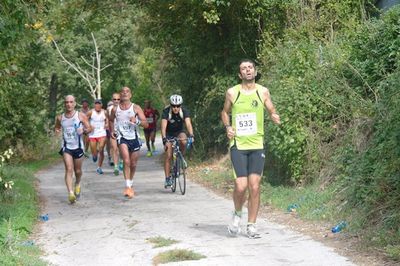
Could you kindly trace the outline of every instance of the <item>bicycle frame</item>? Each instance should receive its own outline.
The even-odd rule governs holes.
[[[185,170],[187,166],[187,164],[180,149],[179,142],[180,139],[176,138],[169,140],[172,144],[172,157],[170,173],[171,174],[172,182],[171,190],[174,192],[176,191],[176,185],[177,181],[178,181],[180,189],[182,195],[184,195],[186,190],[186,172]]]

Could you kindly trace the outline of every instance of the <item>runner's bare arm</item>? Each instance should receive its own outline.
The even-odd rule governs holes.
[[[229,88],[231,89],[228,89],[225,96],[225,100],[224,104],[223,109],[221,112],[221,119],[226,129],[226,133],[228,138],[231,139],[235,134],[234,130],[230,122],[230,114],[232,106],[233,92],[233,88]]]
[[[55,132],[57,136],[61,133],[61,115],[57,115],[55,123]]]
[[[132,117],[131,120],[132,123],[136,123],[137,125],[137,118],[140,121],[138,125],[143,126],[141,127],[146,128],[148,127],[148,123],[146,118],[142,109],[139,105],[135,105],[134,107],[135,111],[138,116],[139,117]]]
[[[81,121],[84,127],[83,129],[83,133],[87,133],[85,134],[92,132],[93,129],[92,128],[89,122],[89,121],[88,117],[84,114],[85,113],[79,112],[79,118]]]
[[[264,101],[264,105],[265,107],[268,111],[272,120],[275,124],[280,124],[280,118],[278,114],[277,115],[276,110],[272,102],[270,94],[268,89],[264,87],[263,86],[262,96],[263,94]]]
[[[105,113],[105,123],[104,127],[105,129],[109,129],[109,115],[107,111],[103,112]]]
[[[164,119],[162,119],[161,122],[161,134],[162,138],[165,138],[166,136],[166,130],[168,122],[168,120]]]
[[[114,106],[111,110],[109,118],[109,129],[111,137],[111,138],[115,139],[116,138],[114,130],[115,115],[116,109]]]

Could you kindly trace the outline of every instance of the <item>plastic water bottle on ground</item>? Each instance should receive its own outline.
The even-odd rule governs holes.
[[[288,205],[287,210],[289,212],[296,212],[299,207],[299,205],[295,203],[291,203],[293,204]]]
[[[331,229],[332,234],[333,233],[337,233],[343,230],[347,225],[348,224],[344,221],[342,221],[339,223]]]
[[[47,214],[39,216],[39,219],[42,221],[48,221],[49,220],[49,216],[50,215]]]

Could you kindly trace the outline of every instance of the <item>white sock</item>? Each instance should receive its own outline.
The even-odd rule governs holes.
[[[131,183],[130,180],[125,180],[126,182],[126,187],[131,187]]]

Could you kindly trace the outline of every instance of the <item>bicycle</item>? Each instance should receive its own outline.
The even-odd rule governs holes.
[[[177,182],[179,185],[180,191],[182,195],[184,195],[186,191],[186,173],[187,163],[185,159],[184,158],[179,146],[179,140],[183,139],[173,138],[169,140],[168,141],[172,143],[172,160],[171,164],[170,175],[172,179],[172,183],[171,188],[172,192],[176,192]]]

